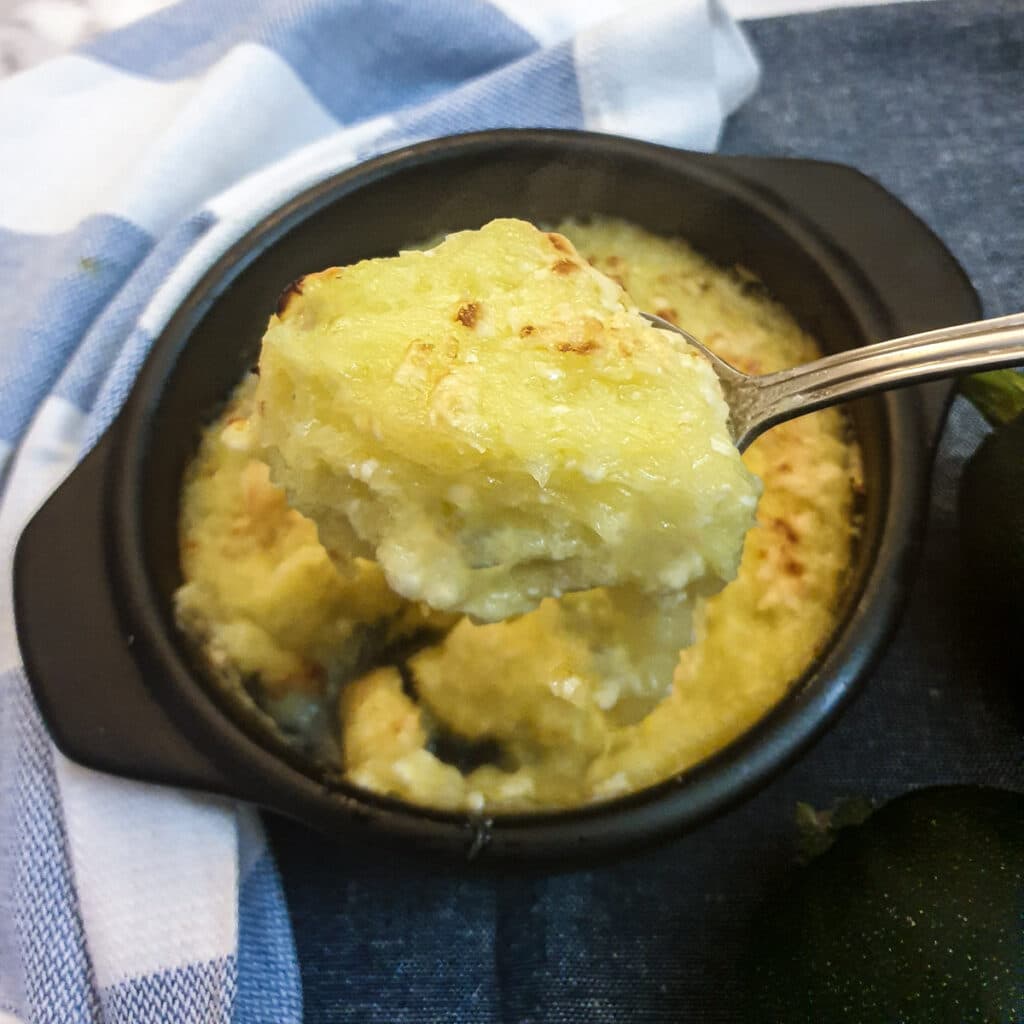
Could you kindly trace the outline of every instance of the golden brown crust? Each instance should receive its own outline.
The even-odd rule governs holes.
[[[586,355],[601,348],[598,342],[592,339],[576,342],[567,341],[558,343],[556,347],[558,351],[565,353],[571,352],[577,354]]]
[[[563,253],[574,253],[575,249],[566,237],[556,232],[548,232],[547,236],[554,248]]]
[[[289,284],[281,293],[277,301],[276,310],[278,317],[284,317],[290,305],[294,298],[303,294],[303,285],[306,278],[304,276],[296,279]]]
[[[795,544],[800,541],[800,536],[791,524],[786,519],[780,518],[774,518],[771,522],[771,526],[785,537],[790,543]]]
[[[581,269],[581,265],[577,262],[569,258],[563,258],[551,266],[552,272],[558,275],[568,275],[576,272]]]
[[[480,310],[480,304],[477,302],[468,302],[460,306],[455,319],[464,326],[468,328],[473,328],[477,321]]]

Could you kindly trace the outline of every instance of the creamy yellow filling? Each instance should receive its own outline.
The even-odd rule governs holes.
[[[271,483],[252,438],[253,384],[244,383],[232,405],[208,431],[185,483],[182,501],[182,562],[186,582],[178,594],[179,618],[218,673],[246,674],[273,696],[309,694],[337,705],[343,772],[355,784],[423,804],[471,810],[519,810],[576,805],[636,790],[696,764],[743,732],[776,703],[823,648],[834,625],[856,529],[853,508],[860,481],[858,450],[837,410],[824,411],[772,429],[745,452],[744,461],[765,487],[735,581],[700,606],[696,643],[677,654],[678,617],[650,613],[651,594],[626,589],[613,600],[602,590],[544,599],[536,609],[508,622],[485,624],[436,614],[391,592],[378,566],[353,555],[356,542],[327,554],[312,522],[288,508],[283,492]],[[665,240],[618,220],[560,226],[585,258],[619,279],[638,306],[676,320],[721,354],[751,372],[767,372],[819,356],[817,345],[749,274],[717,268],[681,242]],[[421,634],[425,626],[450,633],[403,658],[402,671],[387,665],[351,680],[351,674],[393,639]],[[495,748],[493,764],[455,766],[442,740],[454,738]],[[671,671],[673,688],[666,698],[621,680],[657,679]]]
[[[408,602],[391,591],[375,562],[338,551],[330,553],[320,544],[316,525],[289,506],[282,491],[270,482],[267,464],[258,459],[252,417],[256,379],[250,376],[240,384],[223,414],[206,432],[197,455],[185,476],[180,521],[180,552],[184,583],[175,594],[176,615],[188,632],[202,643],[208,662],[219,676],[234,681],[254,675],[271,698],[299,691],[315,695],[323,692],[330,672],[338,679],[348,678],[370,648],[422,629],[447,624],[447,619],[418,604]]]

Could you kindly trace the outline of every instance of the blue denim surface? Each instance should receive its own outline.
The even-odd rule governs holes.
[[[954,500],[960,468],[983,430],[976,413],[957,403],[938,458],[927,542],[909,608],[894,642],[859,699],[817,748],[753,800],[698,832],[636,857],[595,870],[531,876],[436,873],[428,866],[343,849],[291,824],[268,818],[295,925],[308,1023],[354,1021],[394,1024],[431,1021],[572,1022],[739,1022],[740,959],[752,914],[765,893],[793,868],[796,801],[825,806],[850,793],[880,799],[929,782],[969,781],[1019,787],[1024,783],[1020,721],[1007,666],[996,663],[982,636],[977,609],[962,595]],[[724,152],[811,156],[852,164],[876,178],[924,218],[964,264],[991,316],[1024,308],[1024,6],[1016,0],[941,0],[937,2],[836,11],[753,22],[747,27],[765,66],[763,87],[726,128]]]

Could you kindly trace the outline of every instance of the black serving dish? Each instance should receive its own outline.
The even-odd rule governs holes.
[[[642,792],[588,809],[481,819],[418,808],[324,778],[239,701],[230,701],[197,671],[173,622],[170,597],[180,581],[176,519],[180,481],[203,427],[256,356],[265,321],[283,285],[306,272],[394,252],[405,243],[505,215],[546,222],[595,212],[621,216],[662,234],[683,236],[717,261],[750,267],[829,351],[978,317],[977,297],[957,263],[927,227],[882,188],[849,167],[807,161],[693,154],[610,136],[575,132],[504,130],[431,141],[375,159],[314,186],[265,219],[212,264],[159,336],[122,413],[106,435],[31,521],[16,551],[15,590],[19,641],[36,698],[57,746],[74,761],[112,773],[231,796],[290,816],[338,838],[389,838],[409,848],[469,856],[574,859],[630,847],[692,827],[755,790],[810,745],[847,703],[891,632],[912,577],[926,506],[929,469],[950,390],[948,385],[872,397],[850,407],[865,461],[866,492],[863,535],[839,626],[819,661],[762,721],[707,762]]]

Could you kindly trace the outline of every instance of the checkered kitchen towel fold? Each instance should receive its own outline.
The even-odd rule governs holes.
[[[421,138],[503,125],[590,128],[700,149],[714,148],[723,120],[754,89],[758,67],[740,32],[713,0],[579,0],[547,5],[521,0],[289,0],[185,0],[176,6],[0,84],[0,549],[5,582],[0,593],[0,1022],[300,1021],[299,975],[281,887],[256,814],[223,801],[108,777],[71,764],[53,749],[29,695],[14,635],[9,582],[12,548],[26,519],[116,415],[153,337],[201,271],[260,216],[313,181],[370,155]]]

